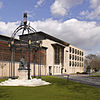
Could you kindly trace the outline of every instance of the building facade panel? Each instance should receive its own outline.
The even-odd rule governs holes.
[[[53,75],[68,74],[80,72],[83,72],[84,70],[84,51],[63,41],[56,38],[52,36],[48,35],[45,33],[37,32],[38,36],[38,40],[39,38],[42,42],[42,48],[41,52],[38,49],[35,53],[35,59],[34,56],[34,49],[31,49],[31,74],[33,77],[34,73],[34,58],[35,60],[35,75],[38,75],[40,70],[40,62],[39,53],[41,53],[41,58],[42,58],[41,63],[41,75]],[[2,75],[6,77],[8,76],[9,77],[10,75],[11,67],[11,52],[9,48],[8,47],[8,40],[10,40],[9,37],[1,36],[0,43],[0,75],[1,77]],[[20,50],[17,50],[15,53],[15,76],[18,76],[18,72],[20,57],[21,57],[20,52]],[[24,48],[23,53],[25,57],[26,63],[28,58],[27,53],[27,49],[25,49]],[[24,38],[27,39],[27,35],[25,35]],[[2,70],[2,65],[5,66]],[[34,41],[34,34],[33,36],[32,34],[33,37],[32,37]],[[19,37],[23,38],[22,36]]]

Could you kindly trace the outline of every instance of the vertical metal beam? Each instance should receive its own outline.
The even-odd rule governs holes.
[[[13,76],[13,72],[12,74],[13,68],[13,46],[11,49],[11,79]]]
[[[29,39],[28,42],[28,79],[30,79],[30,48]]]
[[[38,77],[40,77],[40,48],[39,46],[38,51],[39,52],[38,59]]]
[[[13,48],[13,79],[15,79],[15,48]]]
[[[11,78],[11,59],[10,57],[9,66],[9,78]],[[11,47],[10,49],[10,56],[11,54]]]
[[[34,79],[36,77],[35,74],[35,60],[36,62],[35,57],[35,52],[36,54],[35,49],[34,47],[34,65],[33,69],[34,73],[33,71]]]
[[[41,77],[41,46],[40,48],[40,79]]]

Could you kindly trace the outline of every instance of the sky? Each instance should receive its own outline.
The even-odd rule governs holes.
[[[56,37],[73,45],[84,50],[86,55],[91,53],[96,54],[100,54],[100,0],[0,0],[0,34],[4,35],[11,36],[14,30],[20,25],[21,21],[23,21],[23,13],[26,12],[28,13],[28,20],[30,23],[30,25],[38,31],[42,31],[46,33]]]

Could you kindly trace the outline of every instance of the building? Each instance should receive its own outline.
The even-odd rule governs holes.
[[[52,36],[47,34],[43,32],[38,32],[35,34],[31,33],[31,40],[34,41],[35,39],[38,40],[42,40],[42,49],[40,53],[42,59],[41,62],[41,75],[52,75],[69,74],[79,72],[83,72],[84,70],[84,51],[70,44]],[[8,42],[10,39],[10,37],[0,35],[0,76],[4,76],[7,77],[11,76],[11,74],[14,74],[16,76],[18,76],[18,70],[20,58],[20,50],[16,50],[15,55],[15,64],[14,68],[12,69],[11,68],[11,53],[8,47]],[[40,70],[39,54],[39,50],[36,50],[35,54],[35,58],[34,55],[34,49],[32,49],[31,52],[31,75],[34,75],[34,66],[33,62],[35,61],[35,75],[39,75],[38,74]],[[28,34],[23,34],[25,35],[20,35],[19,38],[25,40],[23,39],[27,40]],[[24,49],[23,53],[25,57],[26,61],[27,59],[27,50]],[[13,70],[13,72],[11,73],[12,70]],[[36,38],[35,36],[36,34]],[[16,41],[18,41],[17,39]]]

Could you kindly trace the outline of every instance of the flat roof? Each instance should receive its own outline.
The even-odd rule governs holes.
[[[58,42],[66,46],[70,46],[68,45],[70,44],[62,40],[48,34],[41,31],[37,32],[36,33],[37,34],[43,36],[44,36],[45,39],[49,39],[54,41],[57,42]],[[24,36],[27,36],[29,34],[24,34]],[[29,35],[36,34],[34,33],[29,33],[31,34]],[[20,36],[22,36],[21,34]]]

